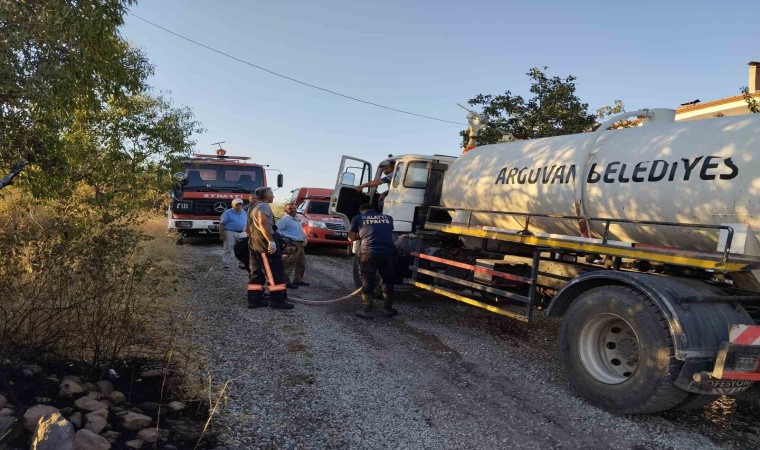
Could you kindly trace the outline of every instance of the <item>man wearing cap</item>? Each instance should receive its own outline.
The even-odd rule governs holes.
[[[242,210],[243,200],[239,198],[232,199],[232,209],[228,209],[224,211],[220,219],[219,229],[220,237],[223,242],[223,265],[224,269],[229,269],[230,264],[234,257],[233,252],[235,244],[241,239],[245,237],[246,221],[246,213]]]
[[[273,191],[267,187],[261,187],[256,190],[258,202],[250,213],[250,218],[247,228],[247,232],[249,236],[250,262],[249,260],[250,274],[247,293],[248,308],[256,308],[268,305],[273,308],[280,309],[293,309],[293,304],[287,302],[287,280],[284,269],[281,246],[274,225],[273,213],[269,205],[274,199]],[[265,284],[270,292],[270,303],[266,302],[263,297]]]
[[[376,187],[386,183],[390,186],[395,166],[393,161],[389,160],[385,160],[380,163],[379,167],[381,171],[381,175],[378,179],[370,181],[366,183],[359,184],[355,189],[359,192],[368,187]],[[387,190],[378,197],[378,210],[382,213],[384,201],[388,193]]]
[[[377,179],[358,185],[355,189],[360,192],[363,189],[369,187],[374,187],[379,186],[385,183],[390,184],[393,175],[394,167],[394,163],[389,160],[385,160],[380,163],[379,167],[382,172],[381,176]]]

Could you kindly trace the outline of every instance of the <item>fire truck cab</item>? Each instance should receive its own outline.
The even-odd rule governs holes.
[[[251,158],[242,156],[227,156],[225,150],[219,148],[214,155],[196,154],[182,161],[182,171],[174,174],[175,182],[171,194],[171,202],[168,212],[168,228],[177,230],[182,237],[205,236],[217,235],[220,216],[225,210],[231,207],[232,199],[241,198],[247,205],[249,196],[259,187],[267,185],[266,169],[263,165],[247,162]],[[277,186],[282,188],[283,182],[282,173],[277,175]]]

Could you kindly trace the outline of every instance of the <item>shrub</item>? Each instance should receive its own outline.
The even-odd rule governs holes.
[[[99,364],[138,351],[142,354],[160,349],[161,328],[172,327],[167,321],[168,312],[177,308],[177,270],[173,238],[165,229],[159,232],[150,219],[134,222],[102,221],[103,210],[82,207],[75,199],[54,201],[41,205],[33,205],[17,194],[14,199],[0,204],[0,254],[4,255],[0,273],[0,350],[4,355],[18,351],[55,354]]]

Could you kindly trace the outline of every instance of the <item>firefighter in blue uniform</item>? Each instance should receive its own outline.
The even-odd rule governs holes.
[[[362,309],[356,312],[357,316],[366,319],[372,319],[373,293],[377,273],[379,274],[383,296],[383,316],[392,317],[399,313],[392,308],[393,286],[392,281],[393,271],[392,266],[395,249],[393,235],[393,220],[390,216],[376,212],[370,204],[362,204],[359,209],[361,214],[353,218],[349,234],[349,241],[360,240],[359,269],[362,282]]]

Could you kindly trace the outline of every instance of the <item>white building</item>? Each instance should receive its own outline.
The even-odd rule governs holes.
[[[682,105],[676,109],[676,120],[680,121],[693,120],[724,116],[732,116],[746,114],[750,113],[747,102],[742,94],[701,103]],[[750,96],[760,102],[760,62],[753,61],[749,63],[749,72],[748,91]]]

